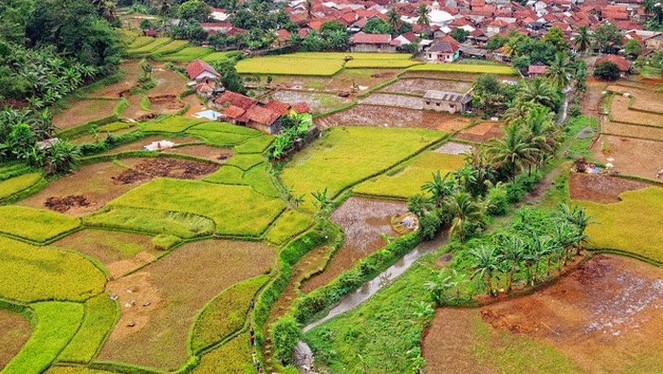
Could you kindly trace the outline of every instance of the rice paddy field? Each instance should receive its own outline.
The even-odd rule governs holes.
[[[413,66],[408,68],[408,72],[444,72],[461,73],[484,74],[509,75],[516,75],[517,73],[515,69],[506,65],[496,65],[480,64],[476,65],[470,64],[461,64],[452,63],[448,64],[424,64]]]

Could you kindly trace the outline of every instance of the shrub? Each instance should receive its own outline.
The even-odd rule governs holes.
[[[506,213],[509,207],[509,201],[508,190],[506,186],[500,184],[500,185],[490,188],[486,196],[487,200],[489,204],[488,209],[488,214],[497,216],[498,215],[502,215]]]
[[[598,63],[595,67],[593,75],[595,78],[603,80],[612,81],[618,80],[621,74],[618,66],[614,63],[610,61],[605,61]]]
[[[274,355],[282,362],[287,365],[287,364],[291,363],[292,355],[292,351],[296,344],[302,337],[303,333],[299,324],[293,317],[285,317],[280,319],[272,325],[270,333],[271,333],[272,341],[274,345]]]

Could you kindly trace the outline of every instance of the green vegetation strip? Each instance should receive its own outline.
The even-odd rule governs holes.
[[[0,237],[0,297],[11,299],[26,303],[47,300],[83,301],[92,296],[102,292],[105,284],[105,277],[102,271],[87,259],[74,253],[48,248],[37,247],[17,241]]]
[[[10,374],[41,373],[50,365],[75,334],[83,318],[84,310],[83,304],[62,302],[43,302],[30,305],[36,314],[37,326],[29,340],[17,355],[8,364],[3,370],[2,374]]]
[[[238,283],[225,290],[209,303],[205,307],[198,316],[192,331],[191,340],[191,347],[192,351],[197,353],[214,344],[223,340],[241,329],[245,324],[246,318],[249,311],[251,302],[258,291],[269,279],[268,275],[264,275]]]
[[[453,63],[449,64],[424,64],[413,66],[407,69],[409,71],[420,71],[443,72],[472,73],[481,74],[517,75],[517,71],[512,67],[504,65],[484,65],[478,64],[474,65],[470,64],[456,64]]]
[[[92,360],[103,343],[106,337],[113,327],[119,314],[119,307],[107,294],[103,293],[93,298],[89,299],[85,304],[85,315],[81,326],[76,334],[68,345],[57,360],[63,362],[83,363],[87,363]]]
[[[78,218],[69,216],[51,211],[19,206],[0,206],[0,233],[4,233],[16,237],[39,243],[45,243],[77,228],[81,225]]]

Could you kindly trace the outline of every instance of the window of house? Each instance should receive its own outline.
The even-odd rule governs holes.
[[[430,101],[426,101],[426,105],[430,105]]]
[[[435,106],[438,106],[439,108],[440,104],[439,102],[435,104],[437,105]]]

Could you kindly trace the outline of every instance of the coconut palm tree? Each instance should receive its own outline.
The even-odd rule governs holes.
[[[523,121],[527,114],[536,104],[518,99],[516,99],[506,110],[502,118],[508,123],[512,123],[516,122],[519,123]]]
[[[590,48],[592,44],[593,40],[593,35],[592,37],[591,31],[588,26],[582,26],[578,29],[578,33],[575,38],[575,44],[578,51],[583,52]]]
[[[395,34],[396,33],[397,33],[401,22],[399,13],[398,12],[395,7],[392,7],[388,13],[387,14],[387,22],[392,28]]]
[[[432,174],[432,180],[423,184],[421,187],[421,190],[430,194],[432,202],[434,203],[436,207],[440,207],[445,198],[452,193],[454,189],[454,185],[453,180],[449,177],[451,173],[446,173],[443,178],[438,170],[436,173]]]
[[[502,261],[509,267],[508,274],[507,292],[511,293],[515,273],[520,263],[524,261],[527,257],[527,246],[523,240],[516,236],[508,236],[505,245],[502,249],[500,259]]]
[[[428,27],[429,25],[430,27],[430,15],[429,17],[430,10],[424,3],[417,8],[416,13],[415,13],[418,18],[417,19],[417,24]]]
[[[575,69],[574,65],[567,53],[557,53],[554,59],[550,64],[546,71],[546,76],[557,88],[561,89],[568,86]]]
[[[483,246],[470,249],[469,253],[474,262],[474,271],[471,278],[478,276],[483,280],[489,295],[493,294],[493,290],[492,279],[494,272],[499,270],[499,263],[495,247]]]
[[[493,139],[486,144],[486,151],[493,163],[498,168],[504,168],[513,177],[526,167],[535,164],[541,150],[537,148],[529,141],[527,132],[523,131],[515,124],[511,124],[505,128],[504,135],[500,138]]]
[[[444,204],[445,208],[449,211],[453,218],[451,226],[449,230],[449,236],[452,238],[458,238],[462,243],[471,232],[476,226],[480,226],[485,218],[485,212],[486,208],[484,204],[476,200],[467,192],[456,192],[446,198]]]
[[[547,107],[537,106],[529,111],[523,121],[523,127],[527,132],[529,142],[535,147],[541,151],[537,156],[537,160],[539,165],[545,161],[546,157],[554,153],[558,138],[557,133],[557,129],[554,125],[553,118],[553,114]]]
[[[526,81],[522,86],[518,94],[518,98],[526,102],[537,103],[548,107],[552,109],[556,109],[558,100],[557,94],[551,85],[545,80],[541,78],[536,78]]]

